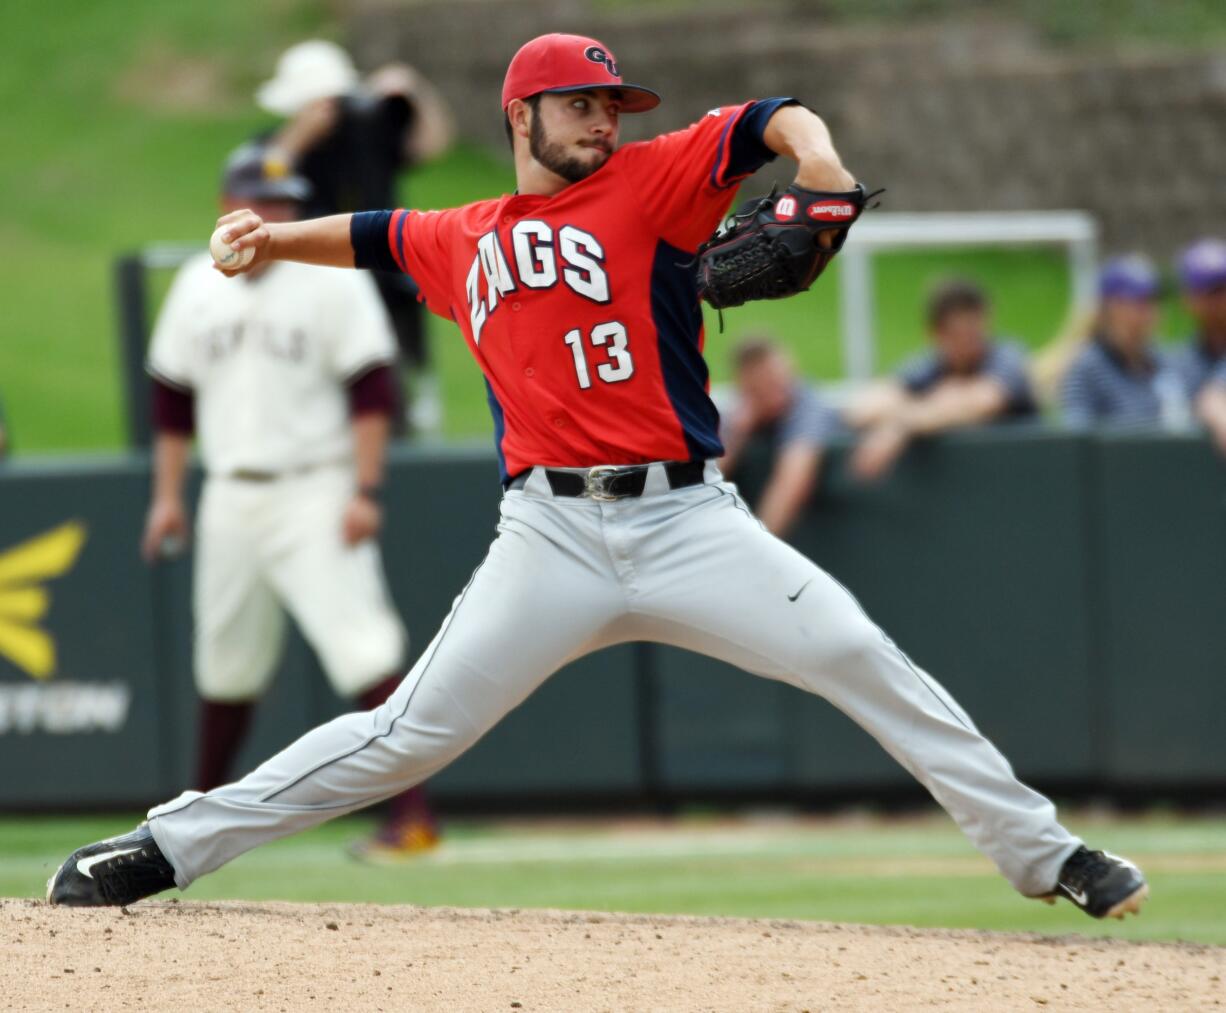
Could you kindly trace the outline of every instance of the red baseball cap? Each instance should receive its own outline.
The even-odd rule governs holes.
[[[504,112],[512,99],[524,99],[543,92],[558,93],[590,90],[597,88],[616,88],[622,90],[624,99],[620,110],[627,113],[647,111],[659,105],[661,100],[658,94],[644,87],[624,83],[613,55],[606,46],[594,39],[575,35],[554,33],[537,37],[521,47],[509,64],[502,91],[502,107]]]

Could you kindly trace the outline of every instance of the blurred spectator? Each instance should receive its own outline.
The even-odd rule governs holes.
[[[1113,258],[1104,265],[1099,277],[1099,306],[1087,343],[1066,374],[1061,390],[1061,410],[1064,423],[1074,429],[1102,424],[1185,428],[1189,421],[1187,399],[1178,373],[1155,342],[1160,284],[1157,271],[1150,260],[1141,254]]]
[[[1176,364],[1197,418],[1205,424],[1219,448],[1226,454],[1226,243],[1218,240],[1203,240],[1188,248],[1180,257],[1179,272],[1187,308],[1194,320],[1196,331],[1185,348],[1177,353]]]
[[[1064,379],[1073,363],[1085,349],[1095,328],[1098,313],[1096,304],[1088,309],[1079,307],[1074,309],[1057,333],[1046,344],[1030,353],[1029,373],[1036,399],[1043,406],[1059,404]]]
[[[9,442],[3,408],[3,403],[0,401],[0,460],[2,460],[8,455],[9,449]]]
[[[374,285],[364,272],[336,271],[292,262],[269,262],[231,280],[215,270],[207,252],[182,266],[161,308],[149,351],[156,433],[151,500],[141,552],[149,562],[181,551],[189,532],[183,489],[193,435],[197,432],[204,471],[194,573],[194,674],[200,698],[197,787],[204,792],[228,781],[258,701],[269,685],[282,650],[286,611],[293,616],[337,692],[369,710],[382,705],[400,684],[408,642],[388,593],[376,541],[383,522],[381,494],[392,397],[394,335]],[[265,150],[249,143],[230,156],[222,182],[222,212],[248,207],[269,222],[293,221],[310,189],[306,179],[269,168]],[[375,837],[357,848],[360,857],[398,857],[433,845],[437,831],[421,785],[391,799],[389,816]]]
[[[1226,455],[1226,362],[1221,362],[1198,394],[1195,406],[1197,417],[1204,423],[1220,452]]]
[[[929,296],[926,321],[934,349],[904,366],[894,379],[874,384],[851,402],[844,416],[849,424],[863,433],[850,461],[853,473],[864,479],[876,479],[888,472],[913,437],[929,435],[960,427],[1035,416],[1036,406],[1026,371],[1025,355],[1017,344],[992,338],[989,301],[983,289],[972,281],[953,279],[938,285]]]
[[[433,86],[408,64],[383,65],[362,81],[347,52],[338,45],[323,40],[310,40],[291,47],[279,59],[275,76],[257,89],[256,100],[263,109],[286,118],[286,123],[266,137],[274,161],[309,180],[313,194],[305,204],[303,216],[308,218],[340,213],[408,206],[404,195],[396,196],[398,175],[443,153],[451,144],[455,130],[449,110]],[[417,300],[417,285],[404,273],[372,272],[391,318],[403,356],[416,375],[429,370],[423,310]],[[424,376],[418,382],[412,417],[415,428],[436,429],[440,421],[440,409],[432,380]]]
[[[790,355],[769,338],[759,337],[744,340],[733,352],[738,399],[729,413],[721,435],[727,451],[720,462],[721,469],[731,476],[748,444],[761,438],[769,447],[772,459],[770,477],[755,507],[763,524],[773,533],[782,537],[790,530],[816,486],[825,445],[842,426],[837,412],[823,403],[816,391],[797,376]]]

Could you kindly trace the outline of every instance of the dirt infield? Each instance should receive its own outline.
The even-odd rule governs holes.
[[[1222,1006],[1226,974],[1226,948],[1198,946],[762,920],[353,905],[149,902],[124,910],[59,910],[31,900],[0,900],[0,1007],[16,1010],[261,1010],[619,1011],[634,1010],[893,1010],[931,1008],[976,1010],[1203,1009]]]

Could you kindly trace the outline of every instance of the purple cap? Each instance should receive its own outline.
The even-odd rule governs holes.
[[[1153,262],[1141,253],[1110,258],[1103,266],[1099,276],[1099,293],[1101,298],[1120,298],[1136,300],[1146,300],[1156,298],[1159,292],[1159,277]]]
[[[1226,242],[1213,239],[1204,239],[1185,249],[1179,258],[1179,272],[1181,281],[1185,289],[1195,292],[1203,292],[1226,284]]]

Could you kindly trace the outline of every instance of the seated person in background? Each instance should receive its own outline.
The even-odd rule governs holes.
[[[784,538],[816,487],[825,444],[842,427],[837,412],[822,402],[816,391],[797,376],[790,355],[770,338],[756,337],[743,340],[733,353],[738,399],[723,426],[721,437],[726,449],[719,465],[725,474],[732,474],[745,448],[756,438],[763,438],[771,447],[772,463],[771,475],[756,505],[757,515],[770,532]]]
[[[1179,272],[1187,308],[1195,323],[1196,331],[1187,346],[1175,354],[1175,365],[1181,376],[1185,391],[1196,417],[1206,425],[1219,448],[1226,454],[1226,243],[1211,239],[1198,242],[1183,252],[1179,264]]]
[[[927,300],[927,323],[934,349],[904,366],[895,378],[874,384],[852,402],[845,413],[846,422],[863,433],[850,461],[853,473],[863,479],[877,479],[888,472],[913,437],[933,434],[960,427],[1035,416],[1037,408],[1027,375],[1024,352],[1015,344],[992,339],[989,302],[983,288],[971,281],[953,278],[938,285]]]
[[[1104,266],[1099,277],[1099,307],[1090,331],[1090,340],[1072,364],[1062,383],[1061,413],[1064,424],[1075,429],[1104,424],[1185,428],[1189,421],[1186,397],[1178,374],[1156,345],[1154,335],[1158,313],[1159,275],[1150,260],[1142,255],[1111,258]]]

